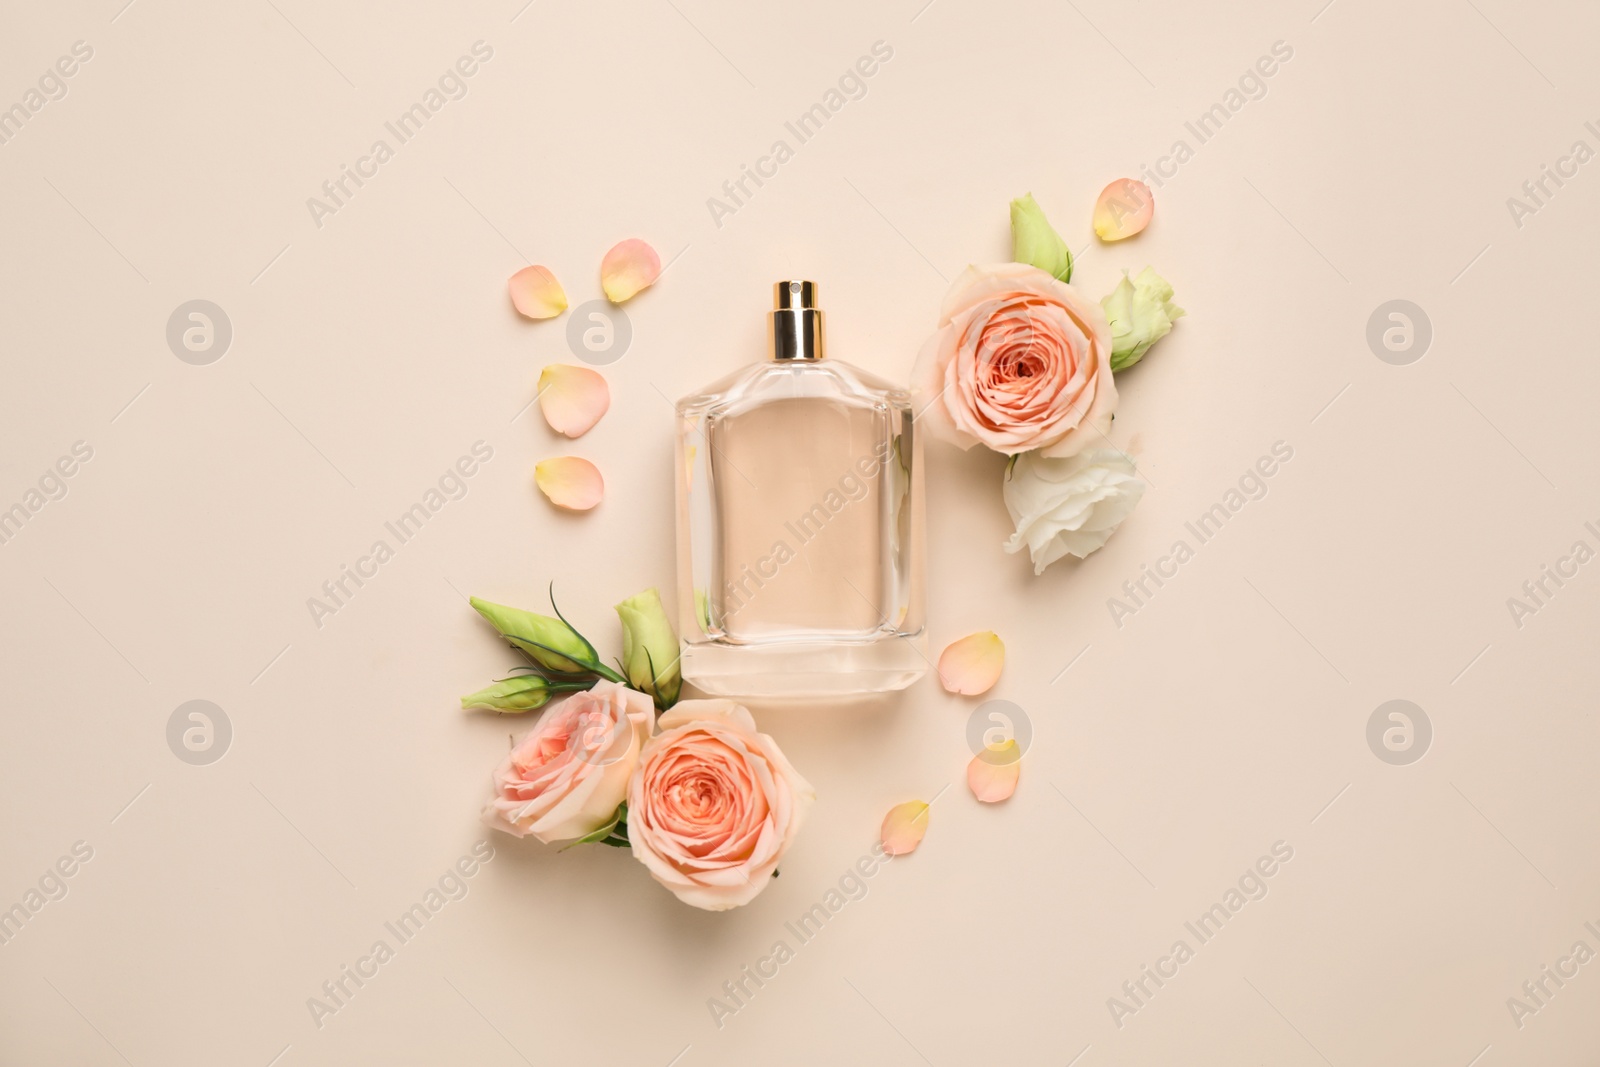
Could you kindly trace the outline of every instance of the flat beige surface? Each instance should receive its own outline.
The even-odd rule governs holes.
[[[25,901],[62,856],[74,875],[0,951],[0,1062],[10,1064],[965,1064],[1580,1065],[1600,1054],[1600,963],[1565,963],[1576,941],[1600,951],[1594,652],[1600,564],[1560,565],[1577,540],[1600,549],[1592,308],[1600,162],[1582,166],[1517,225],[1505,201],[1584,141],[1599,150],[1593,7],[1503,0],[1142,2],[747,5],[706,1],[425,3],[7,3],[0,35],[0,105],[18,101],[80,40],[94,53],[0,150],[1,506],[19,503],[78,441],[93,453],[0,551],[6,743],[0,749],[0,908]],[[1138,240],[1084,252],[1077,280],[1097,296],[1126,268],[1157,265],[1191,313],[1122,388],[1116,431],[1152,487],[1106,550],[1038,578],[1007,554],[996,456],[929,447],[932,645],[993,627],[1010,650],[998,696],[1023,708],[1035,735],[1015,798],[984,809],[965,790],[967,701],[924,681],[884,711],[758,712],[820,795],[778,884],[738,913],[703,915],[676,903],[625,853],[496,840],[494,858],[319,1029],[306,1006],[474,846],[487,775],[518,722],[459,713],[454,700],[514,662],[469,611],[463,593],[539,607],[552,577],[573,620],[615,648],[614,601],[672,577],[669,403],[756,355],[771,280],[804,275],[822,283],[834,354],[902,379],[957,271],[1008,254],[1006,200],[1030,189],[1078,249],[1099,187],[1167,155],[1180,139],[1191,148]],[[628,308],[632,347],[607,369],[615,403],[596,431],[568,446],[526,408],[543,364],[570,360],[566,325],[517,319],[503,283],[529,260],[552,266],[577,304],[597,298],[599,256],[624,236],[647,237],[673,266]],[[787,930],[868,848],[892,803],[938,795],[927,839],[803,945]],[[1294,457],[1119,628],[1106,606],[1280,440]],[[531,488],[532,464],[565,450],[597,460],[609,495],[593,515],[556,515]],[[179,361],[164,333],[174,308],[200,298],[225,310],[233,340],[209,366]],[[167,721],[187,700],[213,701],[232,725],[225,758],[196,767],[168,749]],[[1365,339],[1370,315],[1396,298],[1424,308],[1433,343],[1409,366],[1381,362]],[[1414,701],[1433,726],[1425,757],[1393,766],[1368,748],[1367,721],[1389,699]],[[407,544],[385,530],[481,439],[494,455]],[[785,130],[880,40],[894,54],[809,143]],[[1293,857],[1205,944],[1186,929],[1279,842]],[[493,53],[406,144],[385,130],[481,40]],[[1188,128],[1281,40],[1293,56],[1203,144]],[[706,1002],[782,939],[795,956],[719,1029]],[[314,623],[306,601],[384,538],[396,552],[337,612]],[[782,137],[794,156],[718,226],[706,202]],[[394,152],[337,210],[314,221],[306,202],[384,138]],[[1182,939],[1193,956],[1119,1021],[1107,1004]],[[1519,1022],[1506,1004],[1547,966],[1577,970]],[[1577,570],[1518,621],[1506,604],[1547,565]]]

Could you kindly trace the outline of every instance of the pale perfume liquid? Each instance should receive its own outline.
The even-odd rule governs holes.
[[[893,562],[885,558],[890,504],[879,469],[883,462],[881,445],[889,439],[886,413],[872,406],[833,399],[775,400],[762,407],[712,422],[710,463],[717,481],[749,481],[722,494],[717,503],[723,546],[718,558],[722,632],[736,641],[806,633],[844,636],[869,634],[882,626],[894,604],[884,605],[884,574]],[[805,464],[795,464],[795,443],[808,442]]]
[[[817,358],[765,361],[679,403],[679,587],[684,677],[694,686],[715,694],[773,698],[858,694],[904,688],[928,669],[922,621],[920,459],[908,393],[834,360]]]

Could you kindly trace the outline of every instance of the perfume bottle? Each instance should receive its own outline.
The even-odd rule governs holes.
[[[775,285],[775,309],[769,314],[769,357],[678,402],[677,467],[678,596],[683,678],[707,693],[771,699],[857,695],[903,689],[928,670],[924,629],[921,452],[909,392],[826,356],[823,317],[810,281],[782,281]]]

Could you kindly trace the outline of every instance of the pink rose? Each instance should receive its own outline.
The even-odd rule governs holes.
[[[727,699],[683,700],[659,718],[662,732],[648,742],[628,789],[628,833],[634,856],[644,863],[654,878],[689,905],[718,912],[748,903],[765,888],[800,827],[804,808],[815,798],[812,788],[793,768],[770,736],[757,732],[749,710]]]
[[[654,728],[654,709],[651,697],[606,680],[587,691],[577,692],[548,706],[536,727],[518,742],[494,774],[495,795],[484,808],[483,817],[488,826],[521,837],[531,834],[547,844],[581,838],[608,824],[627,791],[627,783]]]
[[[918,407],[932,432],[966,449],[977,443],[1007,455],[1039,449],[1047,457],[1065,457],[1104,442],[1118,398],[1110,367],[1111,333],[1102,307],[1044,271],[1021,263],[969,267],[954,283],[945,299],[937,332],[922,347],[913,376]]]

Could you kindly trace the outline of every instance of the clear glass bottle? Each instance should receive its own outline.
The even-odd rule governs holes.
[[[677,475],[678,594],[683,678],[707,693],[769,699],[867,694],[906,688],[928,669],[924,631],[921,454],[909,392],[825,356],[823,322],[812,281],[782,281],[775,285],[775,309],[770,315],[770,357],[678,402]]]

